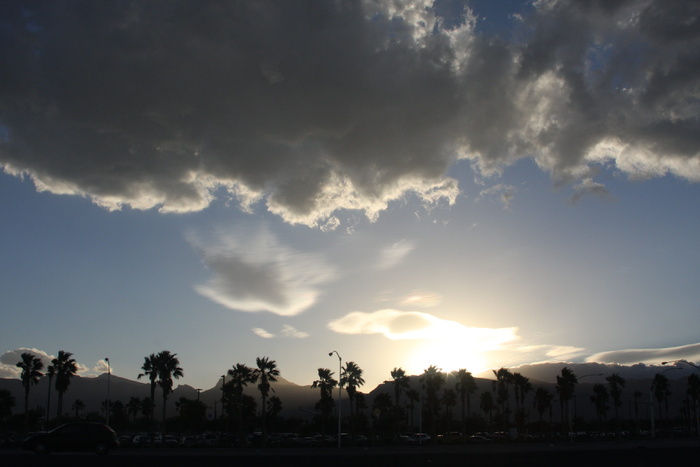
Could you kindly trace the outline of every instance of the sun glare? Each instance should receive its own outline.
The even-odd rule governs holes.
[[[483,354],[480,350],[461,341],[452,341],[429,339],[420,344],[416,345],[413,350],[406,357],[406,371],[410,374],[420,374],[431,365],[433,365],[445,372],[453,371],[464,368],[475,374],[488,369],[487,363]]]

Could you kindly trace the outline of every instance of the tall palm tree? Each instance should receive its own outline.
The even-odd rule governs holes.
[[[238,437],[242,447],[245,443],[245,438],[243,414],[243,392],[245,387],[250,383],[255,382],[255,373],[253,369],[244,364],[238,363],[226,372],[231,377],[230,381],[225,383],[224,392],[227,416],[231,411],[231,403],[235,409],[236,414]]]
[[[24,388],[24,429],[26,433],[28,430],[28,404],[30,388],[38,383],[43,374],[40,370],[43,370],[43,362],[33,354],[25,352],[21,354],[21,361],[16,364],[16,366],[22,369],[20,376],[21,381]]]
[[[431,432],[431,437],[436,443],[437,427],[437,419],[439,415],[440,404],[439,391],[445,381],[444,377],[439,368],[432,365],[423,372],[420,378],[420,382],[424,389],[425,398],[427,409],[428,421]]]
[[[76,375],[78,369],[76,360],[72,358],[73,353],[60,350],[57,357],[52,360],[52,364],[55,369],[55,387],[58,393],[57,419],[60,423],[63,407],[63,397],[69,386],[71,378]]]
[[[570,428],[572,422],[570,414],[570,402],[574,395],[575,389],[575,385],[579,383],[573,371],[567,367],[564,367],[561,371],[561,376],[556,377],[557,382],[556,389],[559,395],[562,417],[562,424],[566,418],[568,421]],[[565,410],[568,415],[565,416]]]
[[[599,426],[602,430],[602,421],[604,421],[606,417],[607,412],[609,408],[608,404],[609,396],[607,389],[603,384],[598,383],[593,386],[594,395],[590,397],[591,402],[593,402],[595,406],[598,419]]]
[[[622,389],[625,387],[626,381],[623,377],[616,373],[614,373],[609,376],[606,379],[609,385],[610,395],[612,398],[614,411],[614,415],[617,426],[617,431],[621,430],[620,429],[620,420],[618,416],[618,410],[622,405]]]
[[[261,394],[262,403],[261,412],[261,418],[263,437],[263,445],[266,445],[267,435],[265,420],[267,411],[266,408],[266,403],[271,387],[271,383],[276,382],[280,372],[275,361],[271,360],[267,357],[256,357],[256,364],[257,368],[254,371],[254,381],[258,384],[258,388]]]
[[[484,412],[488,425],[492,425],[492,413],[495,406],[492,393],[488,391],[483,391],[480,396],[480,409]]]
[[[504,420],[504,428],[508,428],[509,422],[510,409],[509,402],[509,391],[510,385],[513,381],[513,374],[505,368],[501,368],[498,370],[492,370],[496,377],[497,387],[496,391],[497,397],[496,399],[497,403],[501,408],[502,413],[505,415]]]
[[[150,384],[150,398],[151,400],[149,417],[152,422],[154,417],[155,401],[155,393],[158,379],[157,364],[157,356],[153,353],[144,358],[144,362],[141,368],[144,372],[137,375],[137,379],[141,379],[142,377],[147,376]]]
[[[184,375],[183,369],[179,366],[180,362],[176,355],[178,355],[166,350],[159,352],[156,356],[156,370],[158,378],[158,384],[161,388],[162,392],[163,405],[162,410],[163,415],[162,419],[163,423],[163,432],[165,432],[166,408],[167,399],[173,388],[173,378],[178,379]]]
[[[410,425],[415,427],[414,420],[415,404],[420,401],[420,393],[415,389],[411,388],[406,391],[406,395],[408,399],[408,408],[410,412]]]
[[[514,372],[512,378],[514,388],[516,407],[516,419],[521,430],[523,429],[525,422],[525,400],[527,393],[532,390],[532,384],[530,383],[528,378],[519,373]]]
[[[325,436],[326,432],[326,424],[331,412],[334,402],[332,392],[339,382],[333,378],[333,372],[327,368],[318,368],[318,377],[320,378],[312,383],[312,388],[319,388],[321,395],[319,402],[317,405],[321,412],[321,419],[322,431]]]
[[[670,384],[668,379],[665,375],[661,373],[657,373],[653,378],[651,388],[652,392],[657,400],[659,407],[659,413],[661,411],[662,401],[667,403],[668,397],[670,394]]]
[[[400,431],[402,409],[401,411],[400,399],[401,393],[408,390],[410,386],[408,377],[403,369],[395,367],[390,373],[393,381],[396,424],[397,436]]]
[[[461,405],[461,419],[463,432],[467,433],[467,420],[470,420],[471,414],[470,396],[477,391],[477,387],[475,379],[471,373],[465,369],[459,369],[456,374],[456,381],[457,379],[456,387],[459,397]],[[467,415],[465,420],[465,400],[466,402],[466,411]]]
[[[355,362],[348,361],[343,369],[343,373],[341,377],[341,386],[345,386],[350,403],[350,416],[352,421],[355,414],[354,407],[355,397],[358,388],[362,386],[365,382],[362,377],[363,371]]]

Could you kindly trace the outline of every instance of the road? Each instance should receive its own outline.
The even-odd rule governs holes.
[[[91,453],[56,453],[44,456],[17,450],[0,451],[0,465],[21,465],[61,467],[95,466],[116,467],[153,467],[163,465],[170,467],[195,467],[240,465],[257,467],[282,465],[286,467],[322,465],[336,467],[446,466],[465,465],[471,467],[486,466],[490,467],[513,466],[522,467],[560,465],[567,467],[592,466],[650,467],[700,465],[700,441],[695,440],[661,440],[589,443],[525,444],[469,446],[377,447],[360,448],[278,449],[257,450],[217,449],[120,449],[101,457]]]

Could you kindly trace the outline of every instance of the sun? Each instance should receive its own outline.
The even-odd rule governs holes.
[[[473,374],[486,370],[488,366],[484,353],[477,348],[462,341],[430,339],[425,339],[415,345],[406,357],[406,370],[408,374],[419,374],[432,365],[444,372],[455,371],[459,369],[465,369]]]

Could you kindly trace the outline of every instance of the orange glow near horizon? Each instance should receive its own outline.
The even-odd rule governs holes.
[[[416,345],[412,351],[406,357],[406,373],[418,375],[423,373],[425,369],[432,365],[444,372],[448,372],[455,371],[459,369],[465,369],[473,374],[477,374],[489,368],[483,352],[463,341],[443,340],[430,339],[419,345]]]

